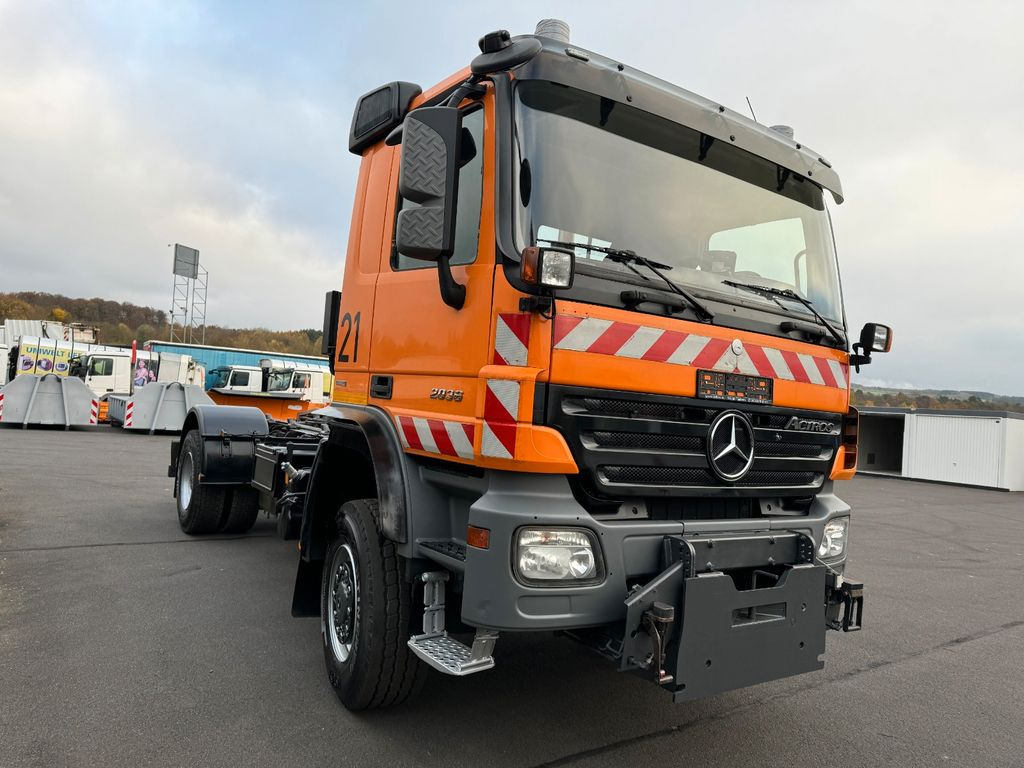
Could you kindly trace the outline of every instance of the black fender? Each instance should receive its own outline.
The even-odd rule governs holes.
[[[327,439],[321,442],[312,465],[303,511],[299,546],[301,551],[291,613],[297,616],[319,615],[320,576],[327,547],[336,535],[336,513],[343,502],[361,498],[378,497],[381,517],[378,522],[382,535],[401,545],[408,540],[409,487],[404,453],[394,424],[386,412],[376,407],[338,404],[314,411],[308,414],[327,424],[329,431]]]
[[[181,441],[189,431],[198,430],[203,439],[203,455],[200,470],[200,484],[249,484],[253,475],[255,445],[259,438],[269,435],[269,427],[265,414],[257,408],[241,406],[209,405],[197,405],[190,409],[184,421],[181,432]],[[177,451],[172,446],[172,466],[175,476],[177,467]]]

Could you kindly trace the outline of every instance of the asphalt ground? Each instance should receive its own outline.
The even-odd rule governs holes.
[[[354,714],[342,708],[325,679],[317,620],[291,618],[289,611],[297,553],[293,542],[281,542],[265,519],[247,537],[191,539],[178,529],[166,471],[170,439],[100,429],[67,433],[0,429],[0,766],[283,765],[621,766],[628,765],[772,766],[1024,766],[1024,495],[878,478],[857,478],[841,492],[854,508],[849,572],[868,584],[864,632],[829,635],[826,670],[682,705],[645,680],[618,674],[602,659],[562,637],[503,635],[497,645],[495,670],[460,679],[434,675],[417,701],[392,710]]]

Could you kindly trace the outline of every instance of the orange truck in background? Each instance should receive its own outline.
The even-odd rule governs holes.
[[[547,19],[534,35],[487,34],[470,66],[425,92],[409,82],[388,83],[359,99],[348,145],[361,158],[342,291],[327,293],[324,336],[335,377],[332,403],[281,425],[253,409],[207,406],[189,412],[170,465],[180,525],[189,534],[246,530],[263,508],[300,547],[292,613],[319,617],[328,677],[343,703],[352,710],[395,704],[417,691],[427,668],[460,676],[488,670],[501,633],[557,630],[685,701],[822,668],[826,630],[860,630],[865,589],[845,574],[851,511],[835,491],[856,469],[857,413],[849,404],[850,372],[891,347],[891,329],[869,323],[854,341],[848,332],[826,198],[843,201],[839,178],[828,162],[782,127],[767,128],[718,104],[569,42],[566,25]]]

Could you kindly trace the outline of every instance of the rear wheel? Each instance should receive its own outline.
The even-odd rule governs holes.
[[[200,485],[199,475],[202,464],[202,440],[197,430],[191,430],[186,435],[179,452],[176,480],[176,496],[179,525],[186,534],[197,535],[212,533],[218,530],[225,513],[227,498],[223,488]]]
[[[389,706],[404,701],[421,687],[427,670],[409,648],[412,587],[402,577],[400,562],[393,543],[380,535],[377,525],[378,501],[358,500],[345,503],[339,511],[337,522],[338,536],[329,546],[323,571],[321,597],[321,630],[328,676],[339,698],[348,709],[355,710]]]
[[[250,531],[258,516],[259,510],[259,495],[255,489],[242,486],[231,490],[226,515],[220,527],[220,532],[236,534]]]

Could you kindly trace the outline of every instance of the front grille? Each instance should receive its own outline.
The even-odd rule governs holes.
[[[677,451],[695,453],[703,452],[705,443],[704,439],[694,436],[682,436],[652,433],[619,432],[605,431],[596,431],[588,434],[593,438],[593,445],[604,448],[621,448],[645,450],[658,450]]]
[[[778,497],[785,499],[805,499],[816,494],[830,471],[839,442],[839,416],[835,414],[787,410],[766,406],[550,385],[540,390],[538,419],[564,434],[580,470],[577,480],[587,498],[603,504],[637,498],[657,499]],[[710,467],[707,442],[711,423],[726,409],[744,412],[754,428],[754,458],[748,472],[735,482],[723,481]],[[832,422],[835,426],[832,435],[785,429],[794,417]],[[743,468],[739,466],[722,468],[726,473]]]
[[[710,470],[669,467],[633,466],[611,466],[601,466],[597,472],[607,483],[658,486],[697,486],[714,487],[722,484]],[[763,489],[780,488],[790,489],[794,488],[813,489],[820,485],[823,479],[821,474],[807,471],[754,471],[749,472],[731,486],[745,488],[754,487]]]

